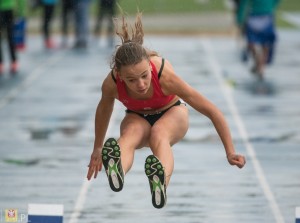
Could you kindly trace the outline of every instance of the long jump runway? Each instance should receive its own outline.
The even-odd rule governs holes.
[[[110,190],[105,173],[101,172],[97,179],[90,182],[85,180],[86,173],[94,138],[94,114],[100,95],[101,82],[109,71],[110,51],[103,46],[92,47],[86,52],[75,52],[68,50],[44,51],[39,43],[39,37],[34,36],[28,37],[28,50],[20,55],[22,71],[17,77],[11,78],[6,75],[0,81],[0,211],[2,221],[6,209],[17,209],[19,214],[27,215],[28,204],[62,204],[64,208],[64,222],[70,223],[129,222],[158,222],[209,223],[213,222],[236,223],[286,223],[295,221],[295,208],[300,205],[300,129],[300,108],[299,104],[300,82],[299,31],[281,31],[274,64],[266,69],[266,83],[273,88],[270,94],[255,92],[256,80],[249,72],[251,62],[244,64],[239,61],[239,43],[236,39],[225,37],[148,36],[144,42],[147,47],[156,50],[173,64],[175,71],[190,84],[210,99],[223,111],[231,128],[237,152],[244,154],[248,160],[246,166],[241,170],[228,164],[223,147],[210,121],[190,108],[190,128],[184,140],[174,146],[175,168],[168,190],[168,199],[167,206],[160,210],[153,208],[147,179],[143,172],[144,160],[151,153],[148,148],[137,151],[132,169],[126,176],[123,191],[116,193]],[[116,108],[113,114],[107,136],[118,137],[119,131],[119,124],[124,114],[124,109],[120,103],[116,103]]]

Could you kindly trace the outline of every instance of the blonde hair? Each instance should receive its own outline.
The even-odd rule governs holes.
[[[150,56],[159,55],[155,51],[151,51],[146,49],[143,45],[144,39],[144,32],[142,22],[142,13],[138,12],[136,16],[135,27],[129,26],[123,14],[122,21],[121,31],[119,31],[118,26],[118,19],[113,20],[115,21],[116,34],[120,37],[121,41],[121,45],[117,46],[116,51],[112,58],[111,64],[111,68],[115,68],[119,71],[122,66],[132,65],[140,62],[144,59],[149,60]]]

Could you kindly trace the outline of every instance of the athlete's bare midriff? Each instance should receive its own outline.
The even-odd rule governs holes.
[[[175,96],[174,99],[173,99],[166,105],[158,109],[146,110],[147,111],[143,110],[138,111],[132,110],[135,112],[141,114],[149,115],[150,114],[156,114],[161,112],[169,108],[176,103],[179,99],[179,97],[177,96]]]

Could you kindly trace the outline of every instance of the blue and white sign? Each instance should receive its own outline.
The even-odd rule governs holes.
[[[57,204],[29,204],[28,207],[28,223],[63,223],[63,205]]]
[[[296,221],[294,222],[299,223],[300,223],[300,207],[296,207]]]

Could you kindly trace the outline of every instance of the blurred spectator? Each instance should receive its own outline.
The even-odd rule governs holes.
[[[42,4],[41,0],[30,0],[29,3],[29,5],[30,9],[34,11],[35,10],[39,8]]]
[[[75,40],[74,49],[86,49],[87,47],[89,35],[89,9],[91,1],[92,0],[74,0],[75,26]]]
[[[15,75],[18,71],[18,64],[16,50],[14,41],[14,37],[13,33],[14,29],[14,11],[16,7],[21,5],[22,4],[21,0],[16,1],[14,0],[1,0],[0,3],[0,75],[2,75],[4,71],[3,57],[2,48],[2,38],[4,37],[4,33],[6,30],[6,33],[10,57],[11,64],[10,65],[10,73]]]
[[[51,34],[50,30],[51,28],[51,24],[53,20],[54,11],[57,0],[41,0],[43,8],[43,20],[42,29],[44,40],[45,47],[48,49],[53,49],[55,46],[53,41],[51,38]]]
[[[233,0],[234,5],[234,9],[236,12],[239,7],[240,1],[240,0]]]
[[[253,57],[254,61],[254,65],[251,70],[255,74],[262,80],[263,79],[265,66],[270,60],[273,53],[273,49],[276,39],[276,34],[274,16],[276,8],[280,0],[240,0],[240,3],[237,14],[237,22],[241,28],[245,23],[245,31],[249,48]]]
[[[68,43],[68,35],[70,19],[70,16],[75,16],[73,15],[74,9],[74,0],[62,0],[62,28],[61,26],[62,32],[62,46],[63,48],[67,47]]]
[[[25,50],[26,34],[26,0],[21,0],[17,1],[17,7],[15,11],[16,13],[16,18],[14,24],[14,40],[15,46],[17,50],[21,51]]]
[[[240,5],[241,0],[232,0],[233,4],[234,20],[235,18],[236,25],[239,25],[238,18],[238,16]],[[245,17],[246,12],[244,12],[242,20],[244,21],[245,20],[244,15]]]
[[[98,16],[96,17],[97,19],[95,24],[94,35],[98,37],[102,30],[102,26],[105,16],[108,20],[107,33],[109,37],[108,39],[109,41],[109,45],[111,48],[114,44],[113,31],[114,26],[113,23],[113,17],[115,16],[116,12],[116,0],[98,0]]]
[[[237,17],[238,19],[237,13],[238,15],[240,4],[240,0],[231,0],[233,1],[234,9],[234,16],[235,20],[238,30],[239,40],[241,40],[241,59],[243,62],[247,62],[249,57],[249,49],[246,38],[245,29],[245,24],[238,24]],[[241,19],[244,21],[245,21],[245,18]],[[246,12],[243,13],[246,14],[248,13]],[[243,15],[243,16],[244,17],[246,15]]]

